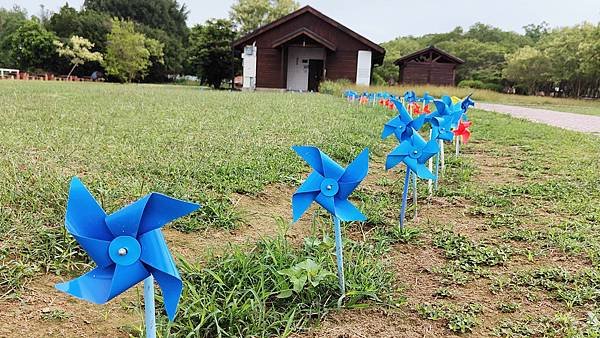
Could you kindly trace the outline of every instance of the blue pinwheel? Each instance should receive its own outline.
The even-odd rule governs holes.
[[[343,269],[343,252],[340,221],[363,221],[367,218],[347,199],[350,195],[367,175],[368,169],[368,148],[365,149],[344,169],[318,148],[310,146],[293,146],[293,150],[311,166],[314,170],[292,196],[293,221],[297,222],[314,201],[327,210],[334,217],[334,225],[338,274],[341,294],[345,295],[345,285]]]
[[[146,309],[147,329],[154,326],[154,299],[153,282],[155,278],[162,291],[166,312],[170,320],[174,319],[182,289],[182,281],[160,229],[166,224],[175,219],[186,215],[198,209],[200,205],[179,200],[157,193],[152,193],[108,216],[80,180],[75,177],[71,182],[66,211],[65,225],[67,230],[90,256],[97,266],[89,272],[68,282],[57,284],[55,288],[78,298],[97,304],[104,304],[143,280],[151,286],[151,294],[145,294],[146,305],[152,304],[152,309]],[[149,331],[150,336],[155,334]]]
[[[426,161],[440,151],[436,140],[431,140],[427,143],[418,133],[414,133],[409,138],[403,141],[387,156],[385,166],[387,170],[391,169],[400,163],[404,163],[407,167],[404,183],[400,216],[400,228],[404,229],[404,222],[408,193],[408,189],[411,171],[415,173],[415,183],[417,178],[435,180],[436,178],[425,165]],[[416,203],[416,188],[415,190],[414,203]]]
[[[407,104],[416,102],[417,100],[417,96],[415,92],[413,91],[406,91],[403,96],[404,98],[404,100]]]
[[[393,133],[400,142],[410,137],[415,131],[420,129],[425,122],[425,115],[421,115],[414,119],[410,115],[400,101],[392,99],[392,101],[398,110],[399,114],[385,124],[381,135],[381,139],[385,139]]]

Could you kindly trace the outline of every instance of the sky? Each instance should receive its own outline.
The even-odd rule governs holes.
[[[596,23],[600,22],[600,0],[454,0],[450,1],[440,0],[421,0],[409,2],[404,0],[299,0],[300,5],[310,5],[351,29],[377,43],[385,42],[400,36],[447,32],[458,26],[466,28],[477,22],[481,22],[512,31],[523,32],[522,26],[532,23],[538,24],[545,20],[552,27],[573,25],[586,21]],[[211,18],[226,18],[234,0],[178,0],[179,3],[185,3],[189,10],[188,25],[200,24]],[[66,0],[0,0],[0,7],[11,7],[16,4],[28,10],[29,14],[39,14],[41,5],[52,11],[56,11],[64,4]],[[67,0],[71,6],[79,9],[84,0]]]

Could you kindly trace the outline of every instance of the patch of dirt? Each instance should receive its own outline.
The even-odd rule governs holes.
[[[42,276],[32,282],[29,287],[21,296],[19,300],[11,301],[6,300],[0,301],[0,337],[129,337],[128,330],[136,326],[142,327],[143,317],[138,307],[137,295],[143,292],[141,285],[128,291],[116,299],[103,306],[95,305],[76,299],[54,289],[55,283],[60,282],[60,277],[48,275]]]
[[[319,327],[312,329],[305,333],[294,335],[291,337],[300,338],[386,338],[409,337],[407,338],[426,337],[438,337],[442,336],[453,337],[457,336],[447,334],[442,322],[436,322],[421,320],[414,312],[408,311],[387,311],[382,309],[372,308],[374,309],[352,310],[346,310],[330,313],[324,322]]]

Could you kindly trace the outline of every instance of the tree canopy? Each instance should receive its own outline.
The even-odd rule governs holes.
[[[198,25],[192,28],[190,38],[190,65],[194,72],[201,80],[201,82],[208,84],[216,88],[220,88],[223,80],[231,77],[235,61],[231,49],[231,42],[235,39],[236,35],[231,21],[222,19],[208,20],[204,25]]]
[[[237,0],[237,2],[232,5],[230,12],[230,17],[241,33],[244,34],[254,30],[264,25],[282,17],[294,11],[299,8],[299,4],[294,0]]]
[[[163,62],[162,44],[157,40],[145,37],[144,35],[135,31],[134,22],[118,19],[112,20],[112,28],[107,37],[107,47],[105,56],[102,63],[108,74],[113,76],[122,81],[129,82],[137,78],[143,78],[147,73],[148,67],[152,64],[151,57],[155,57],[155,62]]]

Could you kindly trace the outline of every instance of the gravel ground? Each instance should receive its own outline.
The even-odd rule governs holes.
[[[490,111],[508,114],[514,117],[526,119],[535,122],[542,123],[562,128],[576,131],[592,133],[600,135],[600,116],[596,116],[582,115],[573,113],[559,112],[550,110],[497,104],[483,103],[477,103],[475,108]]]

